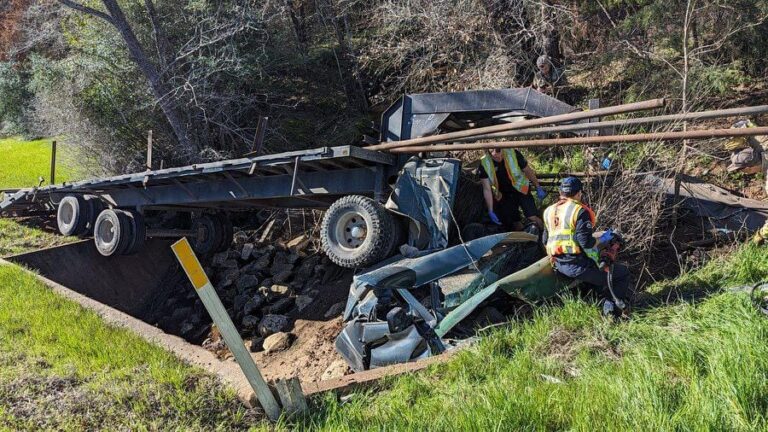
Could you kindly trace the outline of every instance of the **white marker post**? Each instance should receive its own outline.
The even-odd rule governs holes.
[[[259,401],[270,420],[277,421],[281,415],[281,410],[276,400],[252,358],[246,349],[243,341],[227,313],[214,288],[204,271],[199,261],[186,238],[182,239],[172,245],[172,249],[177,258],[207,310],[220,331],[223,338],[256,394]]]

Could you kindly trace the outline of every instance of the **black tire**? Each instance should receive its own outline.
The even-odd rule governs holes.
[[[133,234],[132,223],[127,213],[121,210],[106,209],[101,212],[97,218],[94,228],[94,242],[100,254],[107,257],[121,254],[125,252],[132,242]]]
[[[127,248],[121,253],[124,255],[131,255],[139,252],[144,246],[146,239],[146,224],[143,215],[137,211],[125,211],[129,221],[132,233],[129,244],[125,247]]]
[[[193,249],[198,253],[202,255],[207,255],[213,253],[220,247],[223,242],[222,238],[224,235],[224,228],[219,218],[214,215],[204,214],[193,219],[192,224],[192,229],[197,234],[192,244]]]
[[[82,231],[77,234],[80,238],[85,238],[93,236],[96,219],[100,213],[104,210],[105,206],[98,196],[91,195],[85,195],[83,196],[85,203],[85,223]]]
[[[221,228],[221,240],[217,247],[215,248],[215,252],[223,252],[228,250],[231,246],[234,234],[234,229],[233,225],[231,221],[226,213],[221,212],[214,215],[219,224]]]
[[[62,199],[58,206],[57,213],[57,225],[61,234],[65,236],[75,236],[86,231],[87,217],[87,206],[85,200],[82,196],[68,195]]]
[[[332,262],[344,268],[357,268],[369,266],[385,258],[389,252],[392,242],[391,238],[393,225],[391,220],[392,216],[385,208],[372,199],[357,195],[352,195],[341,198],[332,204],[325,214],[321,226],[321,241],[323,250]]]
[[[385,259],[391,256],[398,254],[400,246],[407,242],[407,225],[401,216],[389,212],[391,223],[391,232],[389,244],[386,250],[389,252],[381,259]]]

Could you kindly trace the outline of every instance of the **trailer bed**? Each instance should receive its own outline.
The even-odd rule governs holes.
[[[384,191],[386,177],[397,171],[397,157],[391,154],[368,150],[354,146],[339,146],[236,159],[101,178],[36,188],[25,189],[5,194],[5,198],[0,204],[0,212],[13,213],[55,210],[56,201],[69,194],[88,194],[98,196],[111,206],[126,208],[177,208],[239,210],[262,207],[327,207],[339,196],[354,194],[381,197]]]

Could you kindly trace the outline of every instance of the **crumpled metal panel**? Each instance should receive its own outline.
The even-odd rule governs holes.
[[[566,287],[566,281],[557,276],[552,267],[548,257],[544,257],[534,264],[507,276],[482,289],[444,317],[435,330],[438,336],[442,337],[468,316],[483,302],[499,289],[511,296],[529,302],[550,298],[556,295]]]
[[[461,162],[457,159],[445,159],[441,158],[423,159],[416,157],[409,160],[402,169],[386,207],[408,218],[414,222],[420,235],[412,236],[409,243],[414,244],[419,248],[437,249],[446,247],[448,243],[448,236],[453,218],[451,214],[461,167]],[[426,239],[427,244],[415,244],[418,238]]]
[[[424,339],[419,333],[416,327],[413,325],[402,332],[388,336],[389,340],[388,342],[371,350],[370,369],[407,362],[414,357],[414,353],[419,346],[424,344]]]
[[[502,241],[510,237],[511,233],[504,233],[481,238],[424,256],[416,258],[404,258],[386,266],[361,274],[354,276],[344,316],[345,321],[349,319],[355,306],[372,287],[399,289],[407,289],[420,286],[450,274],[468,266]],[[390,284],[384,284],[386,280]]]

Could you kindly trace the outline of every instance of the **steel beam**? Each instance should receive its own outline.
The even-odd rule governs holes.
[[[175,184],[152,186],[145,191],[138,189],[124,189],[105,191],[100,195],[118,207],[144,207],[150,210],[153,205],[159,206],[178,205],[196,205],[212,202],[224,202],[248,208],[260,200],[271,200],[291,197],[292,174],[242,178],[237,182],[251,195],[245,200],[233,191],[233,183],[227,179],[213,179],[203,182],[185,184],[187,191]],[[372,194],[376,189],[379,174],[375,168],[360,168],[340,171],[302,173],[302,182],[307,188],[295,191],[294,198],[314,198],[319,195]]]

